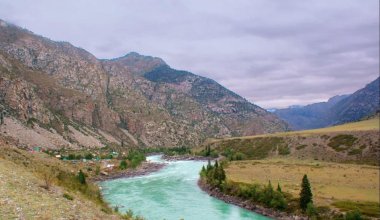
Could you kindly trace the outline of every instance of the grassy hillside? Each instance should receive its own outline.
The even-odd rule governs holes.
[[[301,159],[306,159],[336,162],[345,162],[378,165],[378,159],[380,154],[379,141],[379,117],[373,119],[326,128],[321,129],[287,132],[272,134],[231,138],[209,140],[194,151],[200,154],[205,154],[209,148],[212,154],[225,156],[230,160],[262,159],[275,157]]]
[[[134,217],[129,213],[123,215],[111,209],[103,200],[98,186],[89,180],[94,174],[95,167],[89,167],[79,163],[64,162],[44,153],[26,151],[22,149],[6,144],[6,141],[0,139],[0,219],[124,219],[128,220],[143,219],[139,217]],[[87,176],[85,183],[81,181],[78,175],[78,170],[83,170],[85,176]]]
[[[98,219],[120,219],[120,217],[116,214],[105,204],[101,198],[100,191],[96,185],[89,183],[83,185],[76,179],[77,167],[62,162],[43,153],[32,153],[10,146],[2,146],[0,149],[0,209],[1,217],[5,219],[17,218],[24,219],[57,219],[61,218]]]
[[[257,135],[253,136],[235,137],[231,138],[215,139],[211,139],[210,138],[209,143],[211,143],[228,140],[239,139],[250,139],[260,137],[271,137],[275,136],[276,137],[280,137],[296,135],[300,135],[305,136],[314,134],[318,134],[336,132],[340,132],[363,131],[374,131],[379,130],[379,120],[380,120],[377,116],[376,118],[374,118],[357,122],[347,123],[346,124],[329,127],[316,129],[296,131],[287,132],[283,132],[271,134]]]
[[[373,217],[380,216],[379,199],[379,166],[374,166],[336,163],[307,160],[283,159],[248,160],[244,161],[234,161],[229,164],[226,170],[228,180],[236,182],[266,184],[270,181],[276,186],[279,182],[283,191],[289,193],[295,198],[299,198],[301,180],[303,175],[307,174],[311,183],[315,206],[323,206],[344,211],[359,209],[362,214]]]
[[[267,185],[270,180],[275,187],[279,182],[283,191],[292,195],[296,202],[298,201],[302,176],[306,173],[310,179],[315,204],[322,213],[331,213],[325,210],[337,210],[344,212],[358,210],[365,216],[380,217],[379,200],[379,139],[379,117],[368,120],[320,129],[278,133],[272,134],[210,140],[194,150],[197,154],[225,157],[228,161],[226,169],[227,180],[235,183]]]

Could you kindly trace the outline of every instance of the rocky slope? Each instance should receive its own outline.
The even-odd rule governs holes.
[[[101,60],[84,50],[65,42],[55,42],[0,20],[0,105],[6,113],[7,121],[0,128],[16,141],[26,145],[32,145],[16,135],[20,130],[40,134],[49,132],[48,145],[41,143],[42,146],[55,147],[86,147],[106,145],[112,142],[116,144],[122,143],[132,146],[195,146],[208,137],[222,137],[238,135],[249,135],[287,130],[287,124],[274,115],[251,103],[220,85],[214,81],[188,72],[171,69],[162,59],[131,53],[117,59]],[[19,130],[12,129],[17,123]]]
[[[275,114],[287,122],[288,122],[292,129],[298,130],[319,128],[356,121],[372,115],[380,110],[379,103],[379,77],[363,88],[350,95],[335,96],[331,98],[326,102],[316,103],[301,107],[278,109],[274,111]]]

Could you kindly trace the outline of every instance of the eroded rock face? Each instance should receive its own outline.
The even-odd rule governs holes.
[[[278,118],[223,87],[212,80],[184,71],[174,70],[159,58],[143,56],[136,53],[130,53],[123,57],[110,60],[99,60],[85,50],[75,47],[68,43],[51,41],[15,26],[7,24],[0,26],[0,79],[1,103],[12,111],[18,119],[25,122],[32,119],[48,126],[54,125],[65,136],[68,131],[67,126],[72,123],[107,132],[119,141],[123,140],[128,145],[151,146],[195,146],[208,137],[223,137],[235,135],[248,135],[287,130],[287,125]]]

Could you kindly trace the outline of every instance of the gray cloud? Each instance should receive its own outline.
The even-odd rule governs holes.
[[[296,104],[306,104],[325,100],[334,95],[352,93],[377,77],[379,73],[379,0],[313,0],[309,1],[291,0],[284,1],[260,0],[213,0],[207,1],[163,0],[158,2],[154,0],[139,0],[89,1],[79,0],[57,1],[41,0],[37,1],[19,0],[1,0],[0,5],[0,17],[51,39],[68,41],[89,51],[100,58],[112,58],[121,56],[131,51],[163,58],[168,64],[175,68],[188,70],[213,79],[251,101],[264,107],[283,107]]]

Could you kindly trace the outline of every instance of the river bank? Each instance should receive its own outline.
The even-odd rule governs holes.
[[[212,187],[209,185],[200,180],[198,182],[198,186],[205,192],[209,195],[216,198],[221,200],[229,204],[232,204],[248,210],[271,218],[282,220],[307,220],[307,218],[305,217],[298,216],[292,215],[288,213],[282,212],[276,210],[253,204],[249,201],[235,196],[227,195],[221,192],[218,188]]]
[[[110,172],[106,174],[104,173],[90,179],[95,182],[110,180],[121,178],[126,178],[138,176],[142,176],[147,175],[151,173],[156,172],[160,170],[166,166],[167,165],[163,163],[147,162],[143,162],[141,165],[134,169],[119,170],[116,172]]]

